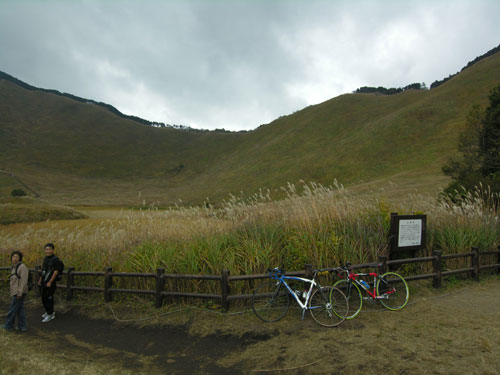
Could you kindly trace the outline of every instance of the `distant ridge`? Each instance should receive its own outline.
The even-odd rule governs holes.
[[[400,93],[409,89],[425,90],[427,88],[424,83],[414,83],[408,85],[404,87],[394,88],[386,88],[381,86],[377,87],[370,87],[364,86],[359,88],[354,91],[354,93],[376,93],[388,95],[392,95]],[[500,45],[490,50],[486,53],[482,55],[477,57],[466,65],[459,71],[461,72],[487,57],[491,56],[500,51]],[[436,80],[431,84],[430,89],[436,88],[460,72],[454,73],[456,74],[451,74],[447,77],[441,80]]]
[[[101,107],[122,118],[126,119],[145,125],[161,127],[170,127],[180,129],[184,129],[192,131],[209,131],[207,130],[190,128],[190,127],[182,125],[172,125],[159,122],[154,122],[132,115],[125,115],[113,106],[109,104],[101,102],[97,102],[93,100],[80,97],[67,93],[61,93],[59,90],[39,88],[28,84],[4,72],[0,71],[0,79],[5,79],[25,89],[32,91],[39,91],[65,97],[83,103],[90,103]]]
[[[495,54],[500,51],[500,44],[496,47],[490,50],[484,54],[475,58],[474,60],[470,61],[467,65],[463,67],[460,71],[461,72],[477,63],[478,62],[486,58]],[[458,72],[454,74],[451,74],[447,77],[441,80],[437,80],[432,83],[430,87],[431,89],[435,88],[439,86],[450,79],[451,78],[457,75],[460,72]]]
[[[193,128],[184,125],[166,124],[162,122],[154,122],[132,115],[125,115],[113,106],[103,102],[97,102],[93,100],[80,97],[67,93],[63,93],[57,90],[40,88],[30,85],[4,72],[0,71],[0,79],[4,79],[28,90],[45,92],[69,98],[82,103],[90,103],[104,108],[116,115],[122,118],[130,120],[145,125],[161,127],[170,127],[183,130],[198,131],[208,131],[210,130]],[[417,83],[413,83],[401,88],[370,87],[364,86],[359,88],[354,91],[356,93],[379,93],[390,95],[399,93],[409,89],[415,89],[422,90],[426,89],[425,84]],[[473,65],[479,61],[500,51],[500,44],[482,55],[477,57],[461,69],[460,72]],[[440,80],[436,80],[431,84],[430,89],[438,87],[445,82],[459,73],[458,72]],[[216,129],[215,131],[230,132],[224,129]]]

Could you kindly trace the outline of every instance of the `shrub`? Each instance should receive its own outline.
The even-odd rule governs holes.
[[[11,196],[14,197],[18,197],[27,196],[26,192],[24,190],[20,189],[15,189],[11,191]]]

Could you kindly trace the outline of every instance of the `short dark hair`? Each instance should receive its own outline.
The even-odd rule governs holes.
[[[22,261],[23,255],[21,251],[17,250],[16,250],[12,252],[11,255],[11,259],[12,261],[12,257],[17,254],[18,255],[20,259],[19,261]]]
[[[53,249],[54,251],[55,247],[53,243],[47,243],[44,247],[44,248],[49,247]]]

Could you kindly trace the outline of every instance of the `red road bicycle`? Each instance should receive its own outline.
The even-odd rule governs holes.
[[[334,286],[344,292],[349,302],[349,312],[346,319],[354,319],[360,312],[363,304],[363,300],[378,301],[385,307],[390,310],[399,310],[406,306],[409,299],[409,289],[407,284],[402,276],[394,272],[387,272],[381,275],[375,272],[365,273],[355,273],[350,269],[351,263],[346,263],[342,268],[338,268],[337,270],[341,279],[334,283]],[[373,283],[371,286],[368,282],[358,277],[373,277]],[[367,294],[363,297],[362,289]]]

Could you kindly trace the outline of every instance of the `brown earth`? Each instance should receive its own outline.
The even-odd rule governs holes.
[[[320,374],[336,374],[341,375],[367,373],[402,374],[500,374],[500,278],[491,277],[478,283],[470,281],[455,283],[439,290],[429,289],[428,284],[411,284],[410,304],[400,312],[387,311],[378,305],[366,305],[361,316],[334,329],[319,327],[309,316],[301,322],[299,310],[291,310],[283,321],[267,324],[260,321],[243,307],[233,307],[228,314],[213,313],[207,310],[179,308],[143,311],[140,317],[121,303],[95,307],[67,304],[59,299],[57,319],[44,325],[40,321],[41,307],[36,299],[27,304],[29,331],[25,334],[1,332],[0,337],[0,374],[23,374],[56,372],[60,374]],[[145,317],[154,316],[153,320],[141,321]],[[108,318],[90,319],[89,315]],[[8,307],[4,301],[2,311]],[[116,319],[133,321],[120,322]]]

